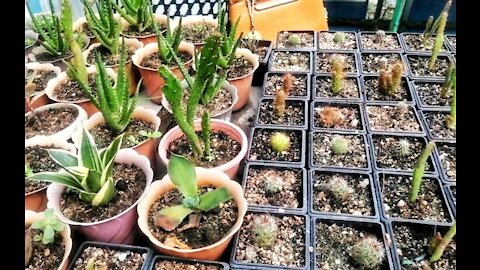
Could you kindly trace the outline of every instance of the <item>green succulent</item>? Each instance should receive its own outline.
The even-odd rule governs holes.
[[[54,213],[53,209],[46,209],[44,212],[44,218],[36,221],[31,224],[32,229],[37,229],[43,232],[34,236],[33,241],[42,241],[42,243],[46,245],[54,242],[55,235],[60,232],[64,229],[64,225],[58,218]]]

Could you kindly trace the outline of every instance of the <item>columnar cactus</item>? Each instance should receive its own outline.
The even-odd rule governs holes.
[[[255,242],[258,246],[263,247],[267,247],[272,246],[275,242],[277,237],[278,231],[278,226],[274,217],[270,215],[261,215],[253,218],[252,223],[253,221],[253,231]]]
[[[342,91],[343,87],[343,81],[346,75],[344,69],[344,58],[340,56],[336,56],[338,57],[335,57],[331,60],[332,68],[331,67],[332,73],[332,82],[331,89],[333,94],[338,94]]]
[[[358,241],[353,247],[352,252],[352,258],[361,266],[365,269],[376,269],[384,261],[386,253],[383,245],[376,237],[372,236],[366,236]]]
[[[435,21],[434,23],[433,18],[433,16],[429,16],[425,29],[423,33],[422,44],[426,45],[428,40],[432,37],[434,33],[439,27],[441,16],[444,13],[448,13],[452,3],[452,0],[448,0],[444,8],[440,14],[440,15]]]
[[[452,226],[443,238],[436,246],[433,253],[430,258],[429,261],[432,263],[438,261],[441,257],[442,256],[445,249],[456,234],[456,220]]]
[[[417,200],[423,177],[427,160],[433,150],[435,143],[436,142],[432,141],[427,144],[427,146],[423,150],[418,158],[416,163],[414,167],[412,184],[409,198],[410,202],[414,202]]]
[[[456,70],[455,62],[451,61],[445,73],[445,78],[442,86],[441,95],[442,98],[448,98],[453,87],[453,85],[456,80],[456,71],[454,76],[453,77],[454,73],[453,71]]]
[[[273,102],[273,107],[275,115],[280,118],[284,116],[286,105],[286,94],[283,88],[278,90],[277,91],[274,101]]]
[[[331,149],[334,154],[344,154],[348,152],[350,147],[349,142],[347,139],[342,136],[338,136],[334,138],[333,139],[331,143]]]
[[[429,69],[432,70],[434,69],[438,56],[443,45],[444,39],[444,33],[446,24],[448,17],[448,12],[443,12],[440,17],[438,28],[436,34],[435,41],[432,54],[430,60],[429,65]]]
[[[447,128],[451,129],[452,130],[456,130],[456,68],[453,72],[452,79],[452,86],[453,94],[451,104],[450,114],[447,117],[446,115],[445,121]]]
[[[378,80],[378,86],[380,91],[385,94],[391,96],[395,95],[400,87],[404,70],[403,64],[399,60],[390,68],[381,69]]]

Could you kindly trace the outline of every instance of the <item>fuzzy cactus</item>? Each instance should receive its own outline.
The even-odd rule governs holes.
[[[284,133],[280,132],[275,132],[270,138],[270,143],[272,150],[276,151],[277,152],[282,152],[287,151],[290,147],[290,137]]]
[[[344,154],[348,152],[350,147],[349,142],[347,139],[342,136],[338,136],[334,138],[333,139],[331,143],[331,149],[333,153],[338,155],[340,154]]]
[[[258,246],[263,247],[267,247],[272,246],[275,242],[277,237],[278,231],[278,226],[274,216],[268,215],[261,215],[253,218],[252,222],[253,224],[253,231],[255,242]]]
[[[383,30],[378,30],[375,34],[375,42],[380,43],[384,43],[386,35],[385,31]]]
[[[396,94],[400,87],[404,70],[403,64],[398,60],[392,67],[388,68],[381,69],[378,80],[378,84],[379,90],[383,93],[387,95],[392,96]]]
[[[335,107],[327,106],[317,111],[320,118],[320,123],[322,127],[329,128],[334,127],[338,125],[340,125],[345,121],[345,117],[341,111],[341,110]]]
[[[368,236],[361,239],[353,246],[352,253],[352,258],[364,269],[376,269],[384,261],[386,253],[383,245],[376,237],[372,236]]]
[[[338,94],[342,91],[343,87],[343,81],[346,75],[344,70],[345,66],[344,58],[340,56],[336,56],[338,57],[334,57],[331,61],[332,66],[331,70],[332,76],[332,82],[331,89],[333,94]]]
[[[338,44],[339,42],[340,44],[346,41],[345,40],[346,37],[344,32],[336,32],[333,37],[333,42]]]
[[[287,43],[293,46],[297,46],[301,44],[301,39],[299,35],[297,34],[293,34],[289,35],[289,36],[287,40]]]
[[[448,17],[448,12],[443,12],[440,17],[438,28],[436,34],[435,41],[432,54],[430,59],[429,66],[429,70],[433,70],[439,54],[444,42],[444,33]]]
[[[417,200],[421,185],[423,176],[425,171],[425,168],[428,158],[433,150],[435,143],[434,141],[430,141],[427,145],[423,150],[418,158],[416,163],[414,167],[412,184],[409,199],[409,201],[413,203]]]
[[[284,184],[283,179],[279,176],[275,176],[273,177],[267,177],[263,183],[263,187],[267,195],[271,195],[276,194],[283,189]]]
[[[348,183],[345,179],[338,177],[333,177],[329,182],[329,189],[335,198],[337,200],[342,202],[349,198],[354,192],[354,190]]]
[[[411,146],[408,140],[402,139],[403,140],[399,140],[396,144],[396,148],[395,150],[398,157],[405,157],[409,156],[411,152],[410,149]]]

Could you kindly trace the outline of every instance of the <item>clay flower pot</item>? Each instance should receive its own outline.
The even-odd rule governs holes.
[[[187,26],[202,23],[218,28],[218,20],[212,18],[208,16],[196,15],[190,15],[192,16],[187,16],[182,18],[182,26]],[[173,31],[177,28],[179,23],[179,19],[177,18],[172,21],[171,22],[171,28]],[[205,42],[192,42],[195,46],[195,49],[199,50],[203,47],[204,43]],[[187,42],[191,42],[187,40],[186,40]],[[185,41],[185,36],[184,35],[184,39]]]
[[[66,270],[68,266],[69,261],[68,260],[72,249],[72,245],[71,230],[68,224],[64,224],[64,228],[60,233],[61,237],[62,236],[65,249],[64,255],[62,260],[57,270]],[[38,213],[33,211],[27,210],[25,210],[25,226],[29,226],[34,222],[38,220],[40,220],[44,218],[44,213],[42,212]]]
[[[253,69],[249,73],[244,75],[240,77],[229,79],[228,80],[231,84],[237,88],[239,100],[238,101],[233,108],[234,112],[239,110],[243,108],[248,102],[250,95],[251,88],[253,77],[254,72],[259,66],[258,55],[253,54],[249,49],[241,48],[236,51],[237,55],[241,55],[242,56],[253,65]]]
[[[213,244],[197,249],[180,249],[167,246],[154,237],[150,231],[148,223],[149,215],[149,210],[154,202],[165,193],[176,188],[167,173],[161,180],[153,182],[148,188],[146,196],[142,199],[137,208],[138,214],[138,224],[140,229],[143,233],[150,241],[157,252],[168,255],[183,258],[203,260],[219,260],[227,248],[233,236],[240,228],[243,222],[243,219],[247,209],[247,203],[242,188],[237,182],[233,181],[224,173],[217,170],[195,167],[198,186],[212,185],[218,188],[225,187],[231,195],[237,207],[238,213],[236,222],[228,234],[219,241]]]
[[[77,150],[73,144],[69,143],[65,140],[57,137],[37,136],[25,142],[25,148],[34,146],[47,147],[53,146],[52,150],[53,149],[62,149],[74,153],[76,153]],[[37,212],[45,211],[47,204],[46,190],[48,185],[42,188],[25,194],[25,210],[31,210]]]
[[[84,32],[87,30],[88,30],[88,22],[85,16],[79,18],[73,22],[73,31],[77,33],[80,32],[82,32],[89,38],[90,44],[98,42],[93,34],[93,33],[88,34]]]
[[[146,45],[145,47],[138,49],[132,57],[133,64],[137,67],[143,80],[142,83],[146,90],[147,95],[151,98],[151,101],[157,104],[160,104],[162,99],[163,87],[165,83],[164,79],[160,75],[157,69],[150,68],[141,66],[142,60],[154,53],[158,53],[158,44],[155,42]],[[179,51],[188,53],[191,57],[191,59],[183,64],[188,71],[193,61],[194,49],[193,44],[182,41],[179,46]],[[175,74],[176,78],[182,79],[184,78],[179,68],[176,66],[169,69]]]
[[[240,163],[246,155],[248,144],[247,138],[245,134],[242,129],[232,123],[226,121],[215,119],[211,119],[210,123],[212,131],[221,131],[225,133],[229,136],[234,140],[240,143],[241,149],[239,153],[235,158],[220,166],[212,168],[213,169],[226,173],[229,178],[233,179],[237,173]],[[170,144],[184,135],[183,131],[182,131],[178,125],[177,125],[166,133],[159,142],[158,151],[162,164],[167,165],[169,160],[167,154]],[[201,130],[201,121],[197,119],[194,123],[194,127],[196,131]]]
[[[65,72],[60,73],[57,77],[49,81],[45,89],[45,93],[49,99],[55,102],[62,103],[67,103],[76,104],[84,109],[87,113],[89,117],[99,111],[91,101],[87,98],[75,101],[71,101],[67,100],[59,99],[55,93],[54,90],[64,84],[68,81],[72,79],[68,77],[67,72],[63,71]],[[106,68],[107,74],[114,80],[116,80],[117,75],[112,68]],[[96,74],[96,66],[91,66],[87,68],[87,74]]]
[[[135,224],[137,217],[136,207],[138,203],[145,195],[147,191],[144,191],[138,200],[123,212],[113,217],[103,220],[95,222],[81,222],[73,221],[65,217],[62,212],[60,206],[60,198],[65,189],[65,186],[53,182],[47,189],[47,196],[48,200],[47,207],[54,209],[54,212],[62,222],[68,224],[85,236],[86,240],[122,244],[132,244],[135,237],[135,233],[136,229]],[[149,186],[153,178],[153,172],[150,166],[149,160],[144,156],[140,155],[131,149],[120,149],[115,159],[115,163],[133,164],[144,172],[146,177],[146,189]]]
[[[32,62],[30,63],[25,64],[25,68],[27,72],[28,70],[45,71],[51,71],[55,72],[57,76],[61,73],[61,69],[59,67],[55,66],[50,63],[45,63],[41,64],[41,63]],[[35,109],[49,103],[49,100],[44,91],[43,89],[41,92],[34,93],[32,98],[31,96],[31,108]],[[25,113],[29,111],[31,110],[28,106],[27,102],[25,100]]]
[[[155,34],[145,35],[129,35],[122,33],[120,34],[128,38],[135,38],[137,39],[145,45],[157,41],[156,35]],[[162,14],[153,14],[154,16],[154,21],[159,24],[167,24],[167,16]],[[127,29],[130,25],[130,23],[123,18],[120,19],[122,30],[123,30]]]

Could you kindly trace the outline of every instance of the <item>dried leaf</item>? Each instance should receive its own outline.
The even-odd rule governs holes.
[[[32,230],[30,226],[26,231],[25,229],[25,267],[27,267],[32,256],[33,251],[32,244]]]
[[[198,228],[200,224],[201,216],[201,214],[190,214],[188,224],[187,224],[182,227],[176,230],[179,232],[183,232],[182,231],[193,228]]]
[[[163,244],[169,247],[177,248],[182,249],[192,249],[188,245],[184,243],[175,236],[170,236],[166,238]]]

